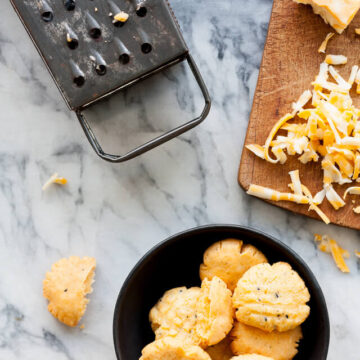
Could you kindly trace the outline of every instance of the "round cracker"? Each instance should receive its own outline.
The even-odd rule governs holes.
[[[210,356],[200,347],[195,345],[187,344],[184,343],[178,338],[165,337],[146,346],[142,351],[142,355],[140,360],[175,360],[211,360]]]
[[[279,262],[273,265],[267,264],[260,264],[253,267],[247,271],[239,281],[233,295],[233,304],[236,309],[236,316],[237,320],[245,324],[256,327],[267,332],[271,332],[276,330],[281,332],[290,330],[295,328],[305,321],[309,314],[310,308],[306,304],[310,298],[309,292],[300,276],[293,270],[289,264],[283,262]]]
[[[238,355],[247,354],[257,354],[270,357],[276,360],[291,360],[297,353],[298,344],[302,337],[302,332],[300,326],[292,330],[285,332],[279,332],[275,331],[270,333],[238,322],[236,322],[230,336],[233,340],[231,344],[231,348],[234,354]]]
[[[89,300],[85,296],[92,292],[92,286],[96,264],[96,259],[88,257],[80,258],[76,256],[72,256],[68,258],[61,259],[52,265],[51,271],[46,273],[46,276],[43,282],[43,295],[49,301],[48,308],[49,312],[56,318],[63,323],[69,326],[73,327],[77,325],[84,314]]]
[[[254,265],[267,262],[265,255],[252,245],[244,245],[241,240],[231,239],[221,241],[216,242],[205,251],[203,260],[203,264],[200,265],[200,276],[201,280],[207,278],[211,280],[214,276],[221,278],[232,292],[236,287],[238,281],[245,272]]]
[[[232,340],[228,335],[226,338],[219,343],[215,345],[211,346],[206,349],[206,351],[210,356],[212,360],[230,360],[233,356],[230,345],[232,341]]]
[[[197,303],[197,312],[196,333],[200,340],[200,346],[204,348],[214,345],[218,343],[225,338],[232,328],[234,312],[232,306],[232,293],[227,287],[224,281],[215,276],[212,280],[204,279],[201,286],[201,293]]]
[[[194,330],[196,323],[196,311],[197,303],[201,293],[201,289],[197,287],[187,289],[186,287],[179,287],[165,292],[163,296],[151,310],[149,316],[152,328],[156,336],[156,340],[169,336],[174,337],[181,337],[183,342],[189,342],[198,345],[199,341]]]
[[[231,360],[275,360],[271,358],[255,354],[248,354],[246,355],[242,355],[233,357]]]

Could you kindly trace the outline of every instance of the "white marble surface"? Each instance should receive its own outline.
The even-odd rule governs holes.
[[[210,116],[200,127],[166,145],[130,162],[120,165],[112,165],[97,158],[87,142],[74,115],[68,111],[61,97],[8,1],[2,0],[0,6],[0,241],[0,360],[26,360],[41,359],[66,360],[115,359],[112,338],[112,317],[117,294],[129,270],[145,252],[162,239],[181,230],[208,223],[232,223],[252,226],[275,236],[294,248],[307,262],[319,280],[327,300],[331,321],[331,341],[329,359],[359,360],[358,342],[360,338],[360,263],[353,258],[349,261],[351,275],[343,275],[335,267],[330,256],[317,252],[312,239],[315,232],[332,234],[349,251],[360,250],[360,238],[358,232],[331,226],[288,213],[245,195],[237,184],[237,171],[272,4],[272,0],[197,0],[171,0],[187,42],[202,72],[214,101]],[[117,136],[123,139],[122,144],[152,136],[193,115],[201,104],[192,84],[187,85],[188,73],[181,67],[171,71],[121,98],[118,104],[125,105],[122,128],[110,131],[115,122],[103,120],[100,127],[111,140],[107,143],[114,147],[118,142]],[[98,263],[95,288],[84,322],[85,330],[69,329],[57,322],[46,310],[46,303],[42,296],[42,281],[44,274],[55,260],[74,254],[96,256]],[[68,178],[70,183],[64,188],[53,187],[43,194],[40,185],[55,171]]]

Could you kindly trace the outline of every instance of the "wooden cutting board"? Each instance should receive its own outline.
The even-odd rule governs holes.
[[[274,0],[272,13],[265,47],[246,137],[245,144],[264,144],[268,134],[277,120],[291,110],[291,104],[298,99],[304,90],[311,89],[311,83],[319,71],[319,64],[324,61],[325,54],[319,54],[317,50],[327,34],[335,31],[318,16],[314,14],[310,6],[299,5],[291,0]],[[302,183],[309,187],[313,194],[322,189],[322,174],[320,162],[303,165],[297,160],[297,156],[288,156],[288,161],[283,165],[269,163],[257,157],[244,147],[242,155],[238,178],[241,185],[246,191],[251,183],[273,188],[277,190],[289,192],[288,184],[290,183],[289,171],[299,169]],[[347,79],[353,65],[360,65],[360,37],[355,34],[354,29],[360,26],[360,11],[343,35],[335,35],[329,43],[327,49],[327,54],[341,54],[348,57],[348,64],[337,68],[342,75]],[[360,215],[355,214],[352,209],[360,204],[360,196],[350,196],[346,206],[339,211],[335,211],[326,199],[320,207],[328,216],[332,223],[360,230]],[[308,206],[285,202],[269,202],[275,205],[298,213],[318,219],[318,215],[314,211],[308,212]],[[353,93],[352,97],[356,106],[360,107],[360,96]],[[335,185],[335,188],[341,196],[347,187]],[[355,205],[352,200],[356,201]]]

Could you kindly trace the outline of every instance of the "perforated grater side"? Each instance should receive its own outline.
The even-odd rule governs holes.
[[[112,162],[123,162],[148,151],[176,137],[201,123],[209,113],[211,102],[209,94],[199,71],[185,43],[172,10],[166,0],[52,0],[10,0],[12,4],[70,109],[75,111],[86,136],[97,154],[103,159]],[[91,105],[137,82],[184,60],[188,63],[205,99],[205,106],[200,116],[182,125],[171,130],[123,155],[114,155],[105,153],[82,112]]]

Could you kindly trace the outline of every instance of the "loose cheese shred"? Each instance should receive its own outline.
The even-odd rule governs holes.
[[[326,197],[327,199],[334,208],[336,210],[340,209],[341,207],[345,206],[345,202],[343,200],[337,193],[332,186],[333,185],[326,185],[325,188],[326,193]]]
[[[52,184],[57,184],[64,185],[68,182],[67,181],[65,178],[61,177],[59,177],[57,173],[55,173],[49,178],[43,186],[42,189],[44,191]]]
[[[341,248],[334,239],[329,238],[326,234],[322,236],[318,234],[315,234],[314,238],[316,243],[318,243],[318,249],[323,252],[331,254],[337,266],[341,271],[345,273],[349,273],[350,271],[343,257],[348,258],[351,256],[347,250]]]
[[[329,33],[324,40],[320,46],[318,50],[319,53],[325,53],[326,51],[327,46],[329,41],[335,34],[336,33]]]
[[[292,182],[293,188],[293,190],[296,195],[303,195],[303,193],[300,180],[299,174],[299,170],[293,170],[295,171],[290,171],[289,174]]]
[[[338,267],[341,271],[345,273],[349,273],[350,271],[342,255],[341,250],[335,240],[331,239],[329,241],[332,255],[335,262]]]
[[[360,258],[360,252],[359,251],[355,251],[355,253],[356,257]]]
[[[346,199],[346,197],[348,194],[355,195],[360,195],[360,187],[350,187],[345,191],[344,195],[344,199]]]
[[[276,201],[287,201],[294,202],[300,204],[308,204],[309,202],[308,198],[306,196],[280,192],[269,188],[251,184],[247,192],[250,195],[252,195],[262,199]]]
[[[360,28],[355,28],[355,33],[358,35],[360,35]]]
[[[246,145],[246,148],[262,159],[265,159],[265,152],[263,147],[259,145],[255,144],[250,144],[252,145]]]
[[[360,68],[356,65],[352,67],[352,69],[348,82],[351,86],[353,85],[356,79],[359,69]]]
[[[330,65],[342,65],[347,63],[347,57],[346,57],[342,55],[327,55],[325,59],[325,62]]]

